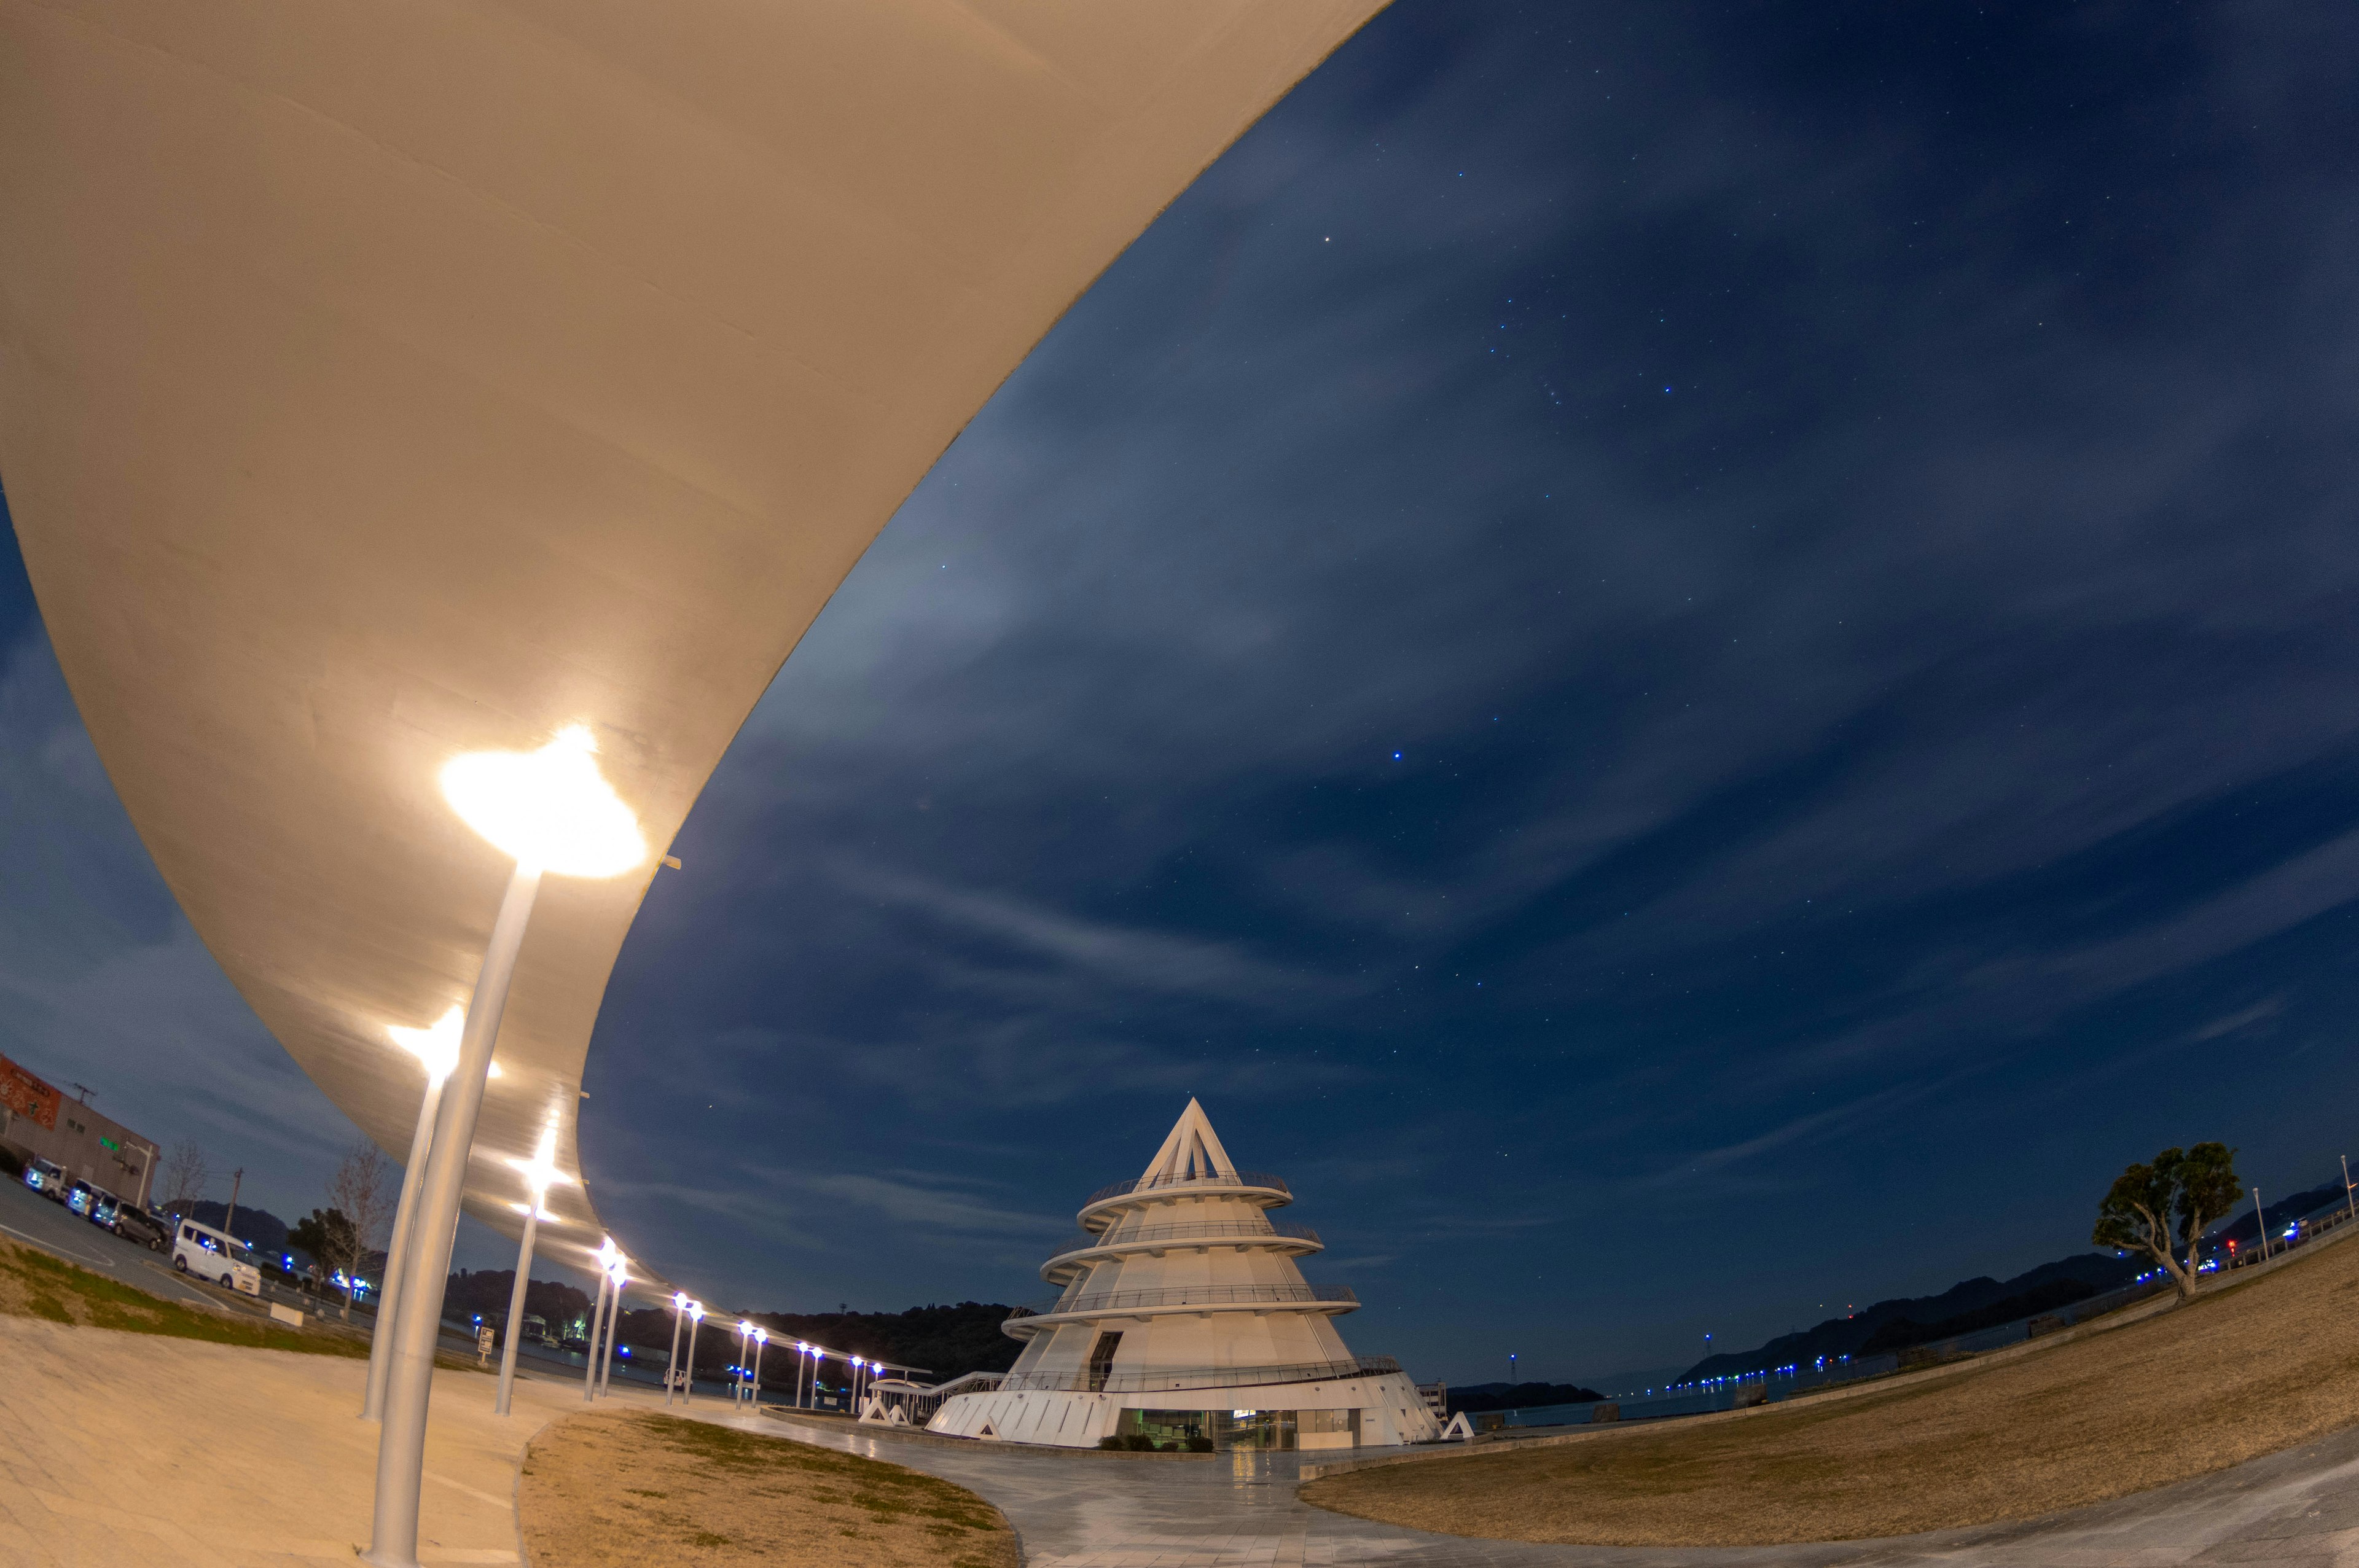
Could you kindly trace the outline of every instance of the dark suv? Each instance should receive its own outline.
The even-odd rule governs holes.
[[[120,1201],[114,1206],[111,1228],[119,1236],[159,1252],[167,1249],[171,1232],[167,1223],[128,1201]]]

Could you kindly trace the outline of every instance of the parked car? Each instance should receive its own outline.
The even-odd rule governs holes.
[[[115,1209],[121,1200],[108,1190],[94,1186],[91,1190],[91,1195],[86,1216],[92,1223],[108,1229],[113,1230]]]
[[[114,1206],[112,1227],[116,1235],[157,1251],[165,1250],[172,1234],[171,1227],[163,1220],[134,1204],[124,1200]]]
[[[86,1217],[90,1216],[92,1200],[93,1189],[87,1181],[76,1180],[70,1184],[66,1190],[65,1198],[66,1206],[73,1213]]]
[[[23,1178],[27,1185],[55,1201],[63,1202],[68,1183],[63,1169],[51,1162],[37,1157],[26,1164]]]
[[[250,1295],[259,1296],[261,1281],[257,1260],[245,1243],[214,1228],[186,1220],[181,1222],[173,1247],[174,1268]]]

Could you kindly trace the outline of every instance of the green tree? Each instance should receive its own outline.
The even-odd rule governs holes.
[[[2191,1298],[2196,1289],[2197,1244],[2205,1228],[2234,1208],[2241,1196],[2241,1183],[2233,1164],[2235,1151],[2213,1141],[2183,1151],[2175,1147],[2161,1151],[2151,1162],[2131,1164],[2114,1183],[2103,1202],[2092,1238],[2100,1246],[2143,1249],[2161,1263],[2184,1298]]]
[[[292,1247],[307,1253],[323,1268],[332,1271],[343,1269],[358,1250],[355,1227],[350,1218],[339,1208],[315,1209],[288,1230],[288,1241]],[[349,1292],[345,1315],[349,1318]]]

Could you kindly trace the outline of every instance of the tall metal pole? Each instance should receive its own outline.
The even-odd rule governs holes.
[[[2353,1184],[2348,1167],[2348,1159],[2347,1155],[2341,1157],[2346,1187],[2347,1213],[2359,1217],[2359,1197],[2354,1197]]]
[[[2256,1204],[2256,1224],[2265,1262],[2270,1257],[2270,1251],[2266,1216],[2259,1191],[2256,1186],[2252,1189]]]
[[[408,1256],[417,1207],[417,1195],[422,1184],[444,1078],[429,1067],[396,1216],[373,1331],[363,1419],[380,1419],[390,1361],[391,1326],[397,1315],[401,1279]]]
[[[695,1343],[702,1314],[700,1311],[690,1314],[687,1358],[683,1367],[682,1400],[683,1406],[691,1400],[694,1366]]]
[[[376,1568],[417,1568],[419,1508],[427,1421],[447,1272],[475,1128],[516,957],[541,881],[540,870],[517,863],[505,893],[467,1012],[457,1064],[440,1098],[392,1342],[378,1457],[371,1548],[363,1559]]]
[[[627,1277],[617,1272],[614,1278],[613,1298],[608,1314],[608,1326],[604,1353],[598,1378],[598,1394],[602,1399],[606,1393],[619,1333],[623,1292],[627,1283]]]
[[[611,1279],[603,1267],[599,1271],[598,1296],[594,1309],[585,1359],[584,1401],[588,1402],[594,1398],[600,1345],[604,1329]]]
[[[761,1364],[766,1339],[766,1336],[758,1337],[756,1343],[753,1384],[753,1403],[758,1408],[759,1403],[760,1376]]]
[[[681,1299],[676,1292],[673,1303],[675,1320],[666,1370],[666,1406],[672,1404],[674,1387],[678,1380],[679,1358],[684,1306]]]
[[[526,1306],[541,1194],[534,1192],[527,1210],[505,1336],[495,1402],[495,1414],[505,1416],[510,1413],[512,1390]]]

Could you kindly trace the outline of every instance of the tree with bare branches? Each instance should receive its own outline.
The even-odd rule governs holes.
[[[2134,1163],[2117,1179],[2103,1203],[2092,1238],[2098,1245],[2144,1250],[2162,1263],[2184,1300],[2195,1295],[2199,1241],[2205,1228],[2234,1208],[2241,1195],[2240,1181],[2232,1163],[2236,1152],[2215,1141],[2183,1150],[2174,1147],[2160,1152],[2150,1163]]]
[[[173,1145],[160,1165],[158,1189],[165,1195],[161,1206],[164,1211],[187,1215],[194,1203],[201,1199],[212,1176],[205,1152],[194,1141],[183,1139]]]
[[[353,1146],[340,1163],[330,1184],[331,1211],[346,1222],[330,1232],[331,1249],[342,1255],[321,1260],[342,1271],[346,1281],[343,1317],[349,1322],[353,1293],[378,1234],[389,1227],[398,1201],[399,1172],[372,1142],[364,1140]]]

